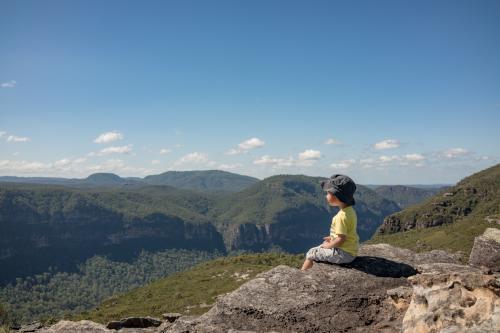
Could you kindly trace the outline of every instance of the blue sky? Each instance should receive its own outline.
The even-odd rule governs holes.
[[[357,182],[377,184],[454,183],[465,176],[498,163],[500,159],[500,1],[100,1],[0,1],[0,175],[83,177],[95,172],[113,172],[121,176],[143,176],[173,170],[220,169],[262,178],[282,173],[324,176],[339,173],[351,175]]]

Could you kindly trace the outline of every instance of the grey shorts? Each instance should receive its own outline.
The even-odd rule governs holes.
[[[332,263],[336,264],[349,263],[353,261],[355,257],[348,253],[338,248],[328,249],[323,248],[319,246],[310,249],[306,254],[306,258],[315,261],[320,261]]]

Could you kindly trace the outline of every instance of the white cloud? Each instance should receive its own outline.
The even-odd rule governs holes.
[[[12,160],[0,160],[0,171],[5,173],[8,172],[13,172],[17,174],[20,173],[34,173],[45,172],[49,170],[51,166],[50,162],[48,164],[40,162],[31,162],[23,160],[22,161]]]
[[[243,165],[239,163],[235,163],[237,164],[220,164],[218,167],[218,169],[225,170],[234,170],[239,168]]]
[[[377,150],[390,149],[397,148],[401,145],[400,144],[398,140],[391,139],[387,139],[376,143],[372,146]]]
[[[413,153],[411,154],[407,154],[403,157],[408,161],[422,161],[426,159],[423,155],[417,153]]]
[[[330,164],[330,167],[336,169],[347,169],[349,168],[356,163],[356,160],[354,159],[347,159],[339,162]]]
[[[162,155],[164,155],[169,153],[172,151],[169,149],[164,149],[166,148],[162,149],[161,149],[159,153]]]
[[[14,135],[10,135],[7,137],[7,141],[10,142],[26,142],[31,140],[30,138],[26,137],[19,137]]]
[[[16,156],[17,156],[21,153],[18,152],[15,152],[11,155]]]
[[[3,138],[7,133],[8,132],[2,131],[0,131],[0,138]]]
[[[299,153],[299,160],[316,160],[321,158],[322,156],[321,152],[316,150],[309,149]]]
[[[1,83],[0,86],[3,88],[12,88],[16,87],[17,83],[15,80],[11,80],[11,81]]]
[[[84,157],[80,157],[82,158],[78,158],[73,161],[73,162],[77,164],[85,162],[87,159]]]
[[[334,138],[330,138],[325,141],[325,144],[330,145],[340,145],[341,143],[342,142]]]
[[[280,168],[281,167],[289,167],[294,165],[294,162],[293,158],[289,157],[288,159],[278,158],[274,158],[268,155],[265,155],[260,158],[256,160],[253,161],[253,164],[258,165],[266,165]]]
[[[458,157],[465,156],[471,154],[471,152],[466,149],[462,148],[452,148],[443,152],[443,156],[449,159],[457,158]]]
[[[111,146],[103,149],[97,154],[100,156],[112,154],[129,154],[132,150],[132,145],[127,145],[125,146]]]
[[[179,166],[187,164],[196,165],[202,165],[211,167],[215,165],[217,163],[216,162],[209,160],[208,155],[205,153],[193,152],[194,153],[190,153],[183,156],[174,163],[175,165]]]
[[[226,152],[227,155],[234,155],[243,153],[247,153],[249,151],[253,149],[259,148],[265,145],[265,142],[258,138],[253,137],[238,144],[237,148],[233,148]]]
[[[72,160],[65,158],[60,160],[59,160],[55,162],[54,161],[54,166],[57,167],[64,167],[70,164]]]
[[[152,159],[151,164],[155,165],[160,164],[160,161],[158,160],[153,160]]]
[[[298,166],[303,167],[309,167],[315,164],[322,156],[321,152],[316,150],[308,149],[299,154],[297,159],[292,157],[284,158],[274,158],[269,155],[265,155],[253,161],[253,164],[258,165],[266,165],[278,168]]]
[[[100,135],[94,140],[94,143],[98,143],[99,144],[112,142],[118,140],[123,139],[123,135],[119,132],[115,130],[116,131],[107,132]]]
[[[311,166],[315,164],[322,156],[321,152],[316,150],[309,149],[299,153],[298,159],[296,162],[297,165],[302,166]]]
[[[135,167],[126,165],[123,160],[119,159],[107,159],[104,163],[88,166],[85,171],[92,173],[99,172],[111,172],[121,174],[125,173],[128,174],[133,174],[138,175],[136,174],[146,175],[151,174],[155,172],[155,170],[150,168]]]
[[[383,155],[379,157],[379,161],[383,163],[388,163],[396,161],[400,161],[401,159],[401,157],[396,155],[389,156]]]

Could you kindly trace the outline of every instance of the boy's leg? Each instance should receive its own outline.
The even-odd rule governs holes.
[[[311,268],[313,265],[313,261],[309,259],[306,259],[303,264],[302,269],[301,267],[301,271],[304,271]]]
[[[311,248],[308,252],[307,251],[306,258],[301,269],[301,271],[304,271],[311,268],[313,266],[314,260],[315,258],[316,260],[316,255],[320,246],[316,246],[318,247]]]
[[[325,260],[331,263],[338,264],[350,263],[351,262],[355,259],[355,257],[339,248],[333,248]]]

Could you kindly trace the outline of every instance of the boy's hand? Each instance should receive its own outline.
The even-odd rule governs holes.
[[[332,238],[329,236],[325,236],[327,237],[323,237],[323,240],[326,242],[330,242]]]

